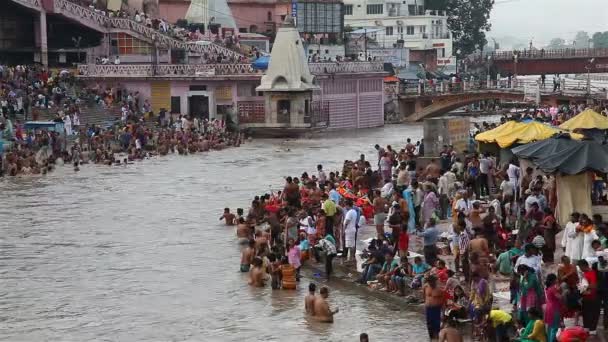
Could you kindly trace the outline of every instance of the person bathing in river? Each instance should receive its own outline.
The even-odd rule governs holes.
[[[256,287],[264,287],[265,285],[265,272],[263,269],[263,263],[261,258],[257,257],[255,257],[252,262],[253,266],[253,267],[249,273],[250,278],[249,281],[249,285]]]
[[[327,299],[329,295],[329,289],[325,286],[320,289],[320,294],[315,298],[314,305],[314,313],[313,315],[318,321],[328,323],[333,323],[333,316],[339,312],[339,307],[332,311],[329,306]]]
[[[304,300],[305,304],[305,313],[308,315],[314,316],[314,305],[316,297],[316,286],[314,283],[310,283],[309,286],[309,293],[306,295]]]
[[[228,226],[230,226],[235,225],[236,219],[235,215],[232,213],[230,213],[230,209],[225,207],[223,215],[219,218],[220,222],[222,219],[225,220],[225,224]]]
[[[240,244],[244,244],[249,242],[253,237],[251,229],[242,216],[238,220],[237,228],[236,233]]]
[[[251,239],[250,241],[249,239],[248,247],[246,248],[242,251],[240,267],[240,271],[243,272],[249,272],[250,270],[250,266],[253,262],[253,261],[255,254],[255,240]]]

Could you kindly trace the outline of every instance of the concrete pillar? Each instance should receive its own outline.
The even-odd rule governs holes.
[[[47,29],[46,12],[42,11],[41,10],[39,18],[39,27],[40,43],[41,63],[46,67],[48,67],[48,50]]]
[[[496,87],[497,89],[500,88],[501,76],[499,72],[497,75],[496,83]]]
[[[487,85],[486,88],[489,89],[492,87],[491,83],[491,79],[490,75],[487,75],[487,82],[486,80]]]
[[[358,79],[356,83],[356,95],[357,93],[356,99],[357,103],[356,108],[357,109],[356,116],[356,127],[357,129],[360,128],[360,84],[361,80]]]

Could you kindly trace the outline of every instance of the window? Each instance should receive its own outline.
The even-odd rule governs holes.
[[[445,48],[440,48],[442,49],[437,49],[438,51],[438,56],[439,58],[443,58],[447,57],[445,55]]]
[[[239,33],[247,33],[247,28],[239,28]]]
[[[269,10],[267,13],[267,21],[270,22],[272,21],[272,14]]]
[[[406,29],[406,34],[409,35],[414,35],[414,26],[407,26]]]
[[[403,32],[403,26],[398,26],[397,28],[397,32],[400,34],[404,33]]]
[[[426,26],[422,25],[424,26],[420,26],[419,31],[420,29],[420,33],[426,33]]]
[[[353,15],[353,5],[344,5],[344,15]]]
[[[420,5],[418,7],[418,15],[424,15],[424,7]]]
[[[131,54],[140,55],[149,55],[152,50],[152,46],[149,44],[143,41],[124,33],[111,33],[111,51],[119,55]]]
[[[409,15],[416,15],[416,6],[414,5],[408,5],[408,11]]]
[[[392,36],[393,34],[393,27],[391,26],[387,26],[386,29],[386,36]]]
[[[383,14],[383,4],[370,4],[372,5],[367,5],[367,14]]]

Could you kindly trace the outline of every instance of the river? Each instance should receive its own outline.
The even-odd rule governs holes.
[[[86,165],[76,174],[67,166],[45,177],[22,179],[0,179],[0,341],[255,341],[356,341],[360,332],[367,332],[374,341],[413,338],[418,341],[427,334],[422,317],[417,313],[366,297],[359,291],[330,284],[330,302],[341,309],[333,325],[310,322],[303,317],[303,300],[309,279],[303,279],[299,289],[295,292],[248,288],[244,275],[238,272],[240,257],[233,228],[227,228],[218,221],[224,207],[246,207],[254,195],[282,185],[282,175],[300,175],[303,170],[313,171],[319,162],[326,170],[338,168],[345,159],[354,159],[361,153],[376,161],[373,145],[377,143],[404,146],[406,136],[418,141],[423,133],[420,125],[395,125],[377,129],[336,133],[312,140],[273,141],[255,140],[238,148],[195,155],[155,158],[124,167]]]

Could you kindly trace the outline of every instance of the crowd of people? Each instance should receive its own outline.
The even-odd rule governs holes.
[[[76,171],[80,170],[80,165],[88,163],[115,165],[156,155],[165,155],[172,152],[186,154],[240,145],[243,137],[221,120],[211,120],[188,116],[174,116],[163,110],[155,116],[148,100],[142,100],[138,92],[121,91],[117,96],[113,89],[77,88],[71,74],[63,71],[54,73],[37,66],[19,66],[11,67],[0,65],[0,175],[21,176],[46,174],[64,163],[73,164]],[[110,122],[106,126],[81,124],[80,115],[81,106],[88,104],[101,105],[108,110],[121,103],[121,120]],[[24,122],[30,118],[37,121],[43,112],[56,113],[53,120],[58,126],[48,124],[28,126]],[[77,89],[72,95],[68,96],[68,89]]]
[[[95,0],[70,0],[81,6],[87,7],[99,14],[110,17],[129,19],[137,23],[153,29],[159,33],[181,41],[188,41],[193,42],[205,40],[206,41],[211,41],[215,44],[220,45],[226,48],[241,52],[240,43],[235,35],[225,35],[223,38],[219,33],[215,34],[209,32],[203,33],[200,28],[205,25],[191,25],[187,27],[183,27],[176,24],[170,23],[165,19],[137,9],[127,8],[123,5],[121,10],[115,11],[109,10],[102,2]],[[214,63],[231,63],[246,62],[246,57],[240,57],[228,56],[221,53],[215,54],[208,52],[205,60],[214,60]],[[116,56],[112,62],[107,56],[98,59],[98,64],[120,64],[120,59]]]
[[[356,161],[345,160],[342,170],[328,172],[319,164],[315,174],[304,173],[299,177],[286,177],[283,190],[254,197],[248,212],[238,208],[236,215],[227,208],[221,219],[237,226],[237,238],[247,246],[243,251],[240,268],[242,272],[250,272],[250,284],[263,287],[269,278],[273,289],[291,289],[296,288],[302,266],[308,263],[323,262],[327,279],[331,278],[335,258],[347,267],[354,266],[357,246],[367,223],[374,223],[375,237],[362,249],[362,271],[357,281],[368,286],[424,302],[429,338],[444,341],[459,341],[462,337],[459,323],[471,321],[474,339],[508,341],[513,338],[523,341],[583,341],[596,334],[602,307],[604,311],[604,327],[608,329],[608,229],[601,216],[573,213],[572,220],[562,230],[553,213],[556,202],[554,176],[535,175],[531,169],[521,170],[515,158],[501,167],[493,156],[454,150],[453,146],[444,146],[438,158],[419,158],[424,152],[408,139],[403,149],[376,146],[378,160],[370,161],[363,155]],[[494,289],[502,282],[508,283],[510,305],[500,305]],[[420,289],[420,297],[410,295]]]

